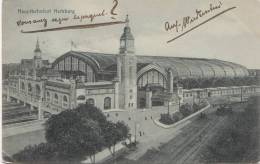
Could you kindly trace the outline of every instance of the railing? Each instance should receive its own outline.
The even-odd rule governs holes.
[[[58,113],[64,110],[61,106],[57,105],[47,102],[43,102],[41,107],[46,111],[52,113]]]
[[[13,89],[9,90],[9,95],[13,97],[18,99],[19,100],[26,102],[24,103],[28,103],[32,104],[32,103],[36,106],[38,106],[38,104],[40,100],[40,96],[38,95],[34,95],[30,93],[20,92],[18,90],[14,90]]]

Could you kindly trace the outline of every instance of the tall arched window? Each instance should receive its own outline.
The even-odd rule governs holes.
[[[25,85],[23,81],[21,84],[21,89],[24,90],[25,90]]]
[[[151,70],[150,70],[141,75],[138,79],[137,84],[139,88],[142,88],[147,86],[147,84],[153,84],[163,86],[161,87],[166,88],[166,79],[164,75],[158,71],[153,69]]]
[[[46,100],[49,101],[50,101],[50,94],[47,90],[46,95]]]
[[[39,96],[40,96],[41,90],[39,85],[37,83],[36,86],[36,95]]]
[[[32,87],[30,83],[28,85],[28,92],[32,92]]]
[[[59,100],[58,102],[58,96],[55,92],[54,97],[54,103],[57,104],[58,104]]]
[[[63,98],[63,107],[67,108],[68,106],[68,100],[67,96],[64,95]]]
[[[111,109],[111,98],[110,97],[106,97],[104,100],[104,109]]]
[[[89,105],[93,105],[94,107],[95,103],[95,102],[93,98],[89,98],[89,100],[88,98],[86,103]]]

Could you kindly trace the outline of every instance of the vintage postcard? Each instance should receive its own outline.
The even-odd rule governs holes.
[[[260,0],[110,0],[2,0],[2,159],[2,163],[90,163],[113,164],[159,164],[242,163],[258,163],[260,159],[259,131],[260,74]]]

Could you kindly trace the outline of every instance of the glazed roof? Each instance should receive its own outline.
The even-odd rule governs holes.
[[[192,77],[196,78],[201,77],[241,77],[249,75],[247,68],[241,65],[225,61],[215,59],[195,58],[169,57],[171,56],[137,56],[137,69],[138,71],[142,69],[146,66],[150,64],[155,64],[156,66],[166,70],[171,69],[173,72],[174,76],[177,76],[181,78]],[[89,64],[93,66],[95,70],[99,72],[112,71],[116,71],[116,56],[118,55],[113,54],[109,54],[90,52],[70,51],[56,59],[53,64],[54,65],[67,56],[72,56],[80,58],[87,62]]]

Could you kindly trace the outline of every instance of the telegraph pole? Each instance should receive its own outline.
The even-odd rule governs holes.
[[[170,110],[169,112],[170,104],[170,100],[168,100],[168,115],[170,115]]]
[[[134,135],[135,139],[134,142],[136,145],[136,123],[135,121],[135,126]]]
[[[243,89],[241,85],[241,101],[242,103],[243,98],[242,91],[243,93]]]

